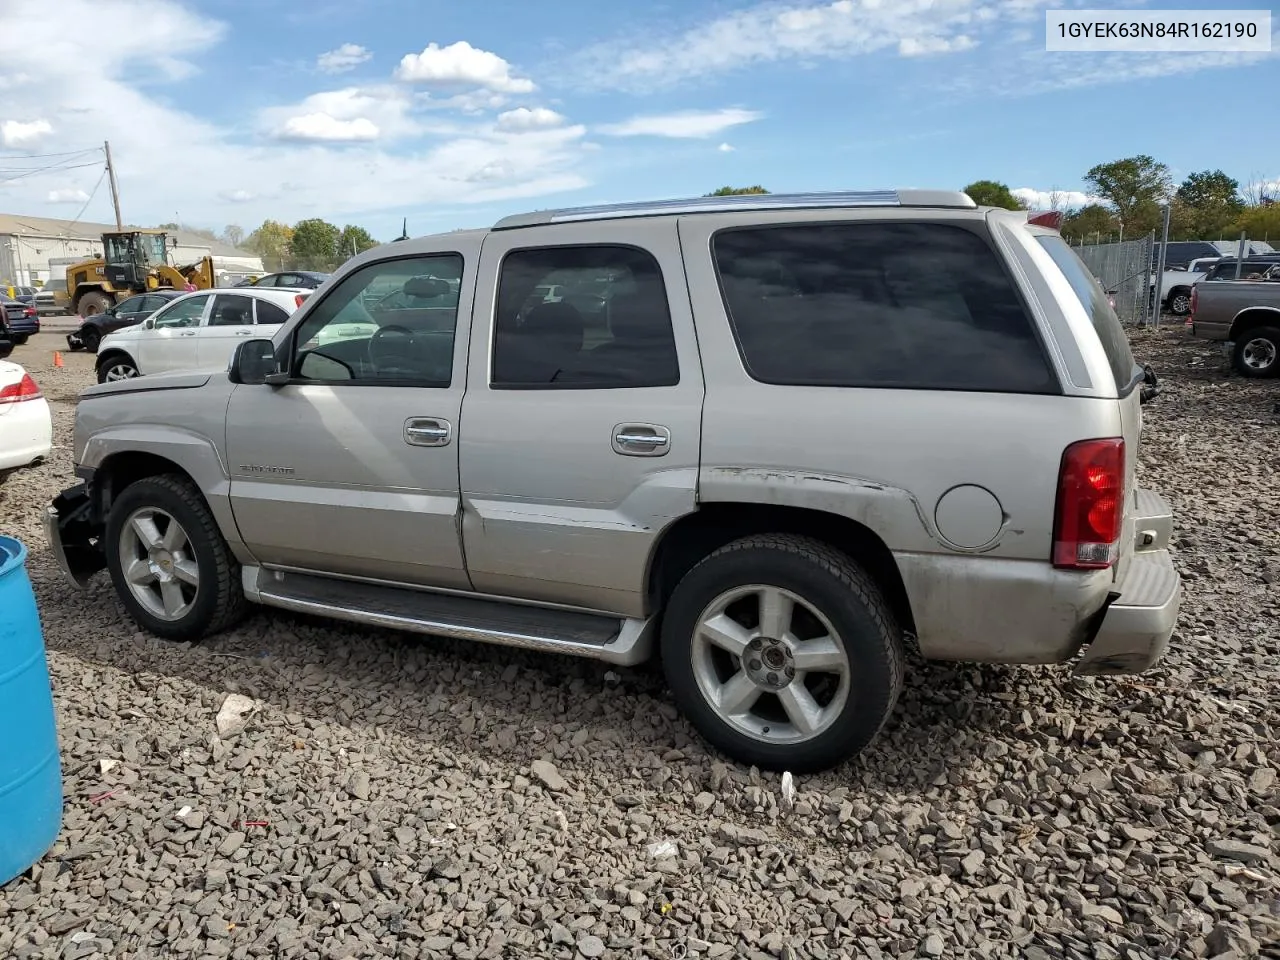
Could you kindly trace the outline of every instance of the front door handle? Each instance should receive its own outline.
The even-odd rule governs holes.
[[[407,444],[419,446],[444,446],[449,443],[451,436],[451,426],[448,421],[437,418],[411,418],[405,421],[403,432],[404,439]]]
[[[670,446],[670,431],[661,425],[638,423],[617,424],[612,430],[612,448],[616,453],[626,456],[643,456],[652,457],[666,455]]]
[[[234,332],[236,336],[247,336],[251,335],[253,331],[249,330],[239,330]]]

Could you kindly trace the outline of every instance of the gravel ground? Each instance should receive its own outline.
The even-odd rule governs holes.
[[[53,370],[51,333],[16,351],[54,401],[58,447],[52,461],[0,484],[0,526],[34,546],[30,569],[41,604],[65,760],[65,830],[47,859],[0,892],[0,957],[751,957],[1250,957],[1280,936],[1280,808],[1275,693],[1280,687],[1280,493],[1276,483],[1279,386],[1229,378],[1215,348],[1174,333],[1135,336],[1138,353],[1160,371],[1166,393],[1149,407],[1141,475],[1177,504],[1176,558],[1188,588],[1179,632],[1163,665],[1138,679],[1070,679],[1069,670],[912,664],[898,711],[885,735],[857,762],[824,776],[799,779],[793,808],[783,802],[777,777],[722,763],[679,718],[652,670],[612,672],[595,663],[367,631],[266,612],[202,646],[168,645],[144,637],[126,622],[104,575],[84,597],[61,583],[43,544],[37,510],[71,479],[69,449],[75,392],[91,380],[91,358],[74,353]],[[244,733],[219,741],[214,718],[229,692],[258,701]]]

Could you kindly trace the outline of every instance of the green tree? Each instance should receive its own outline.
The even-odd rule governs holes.
[[[346,225],[342,229],[338,244],[338,252],[340,257],[349,257],[378,245],[378,241],[373,238],[369,232],[362,227],[353,225]]]
[[[965,187],[964,191],[977,205],[996,207],[1012,210],[1019,210],[1026,209],[1026,205],[1013,195],[1009,187],[1001,182],[990,180],[978,180]]]
[[[294,225],[292,239],[290,245],[290,254],[296,268],[321,270],[329,269],[341,259],[338,247],[342,232],[338,227],[322,219],[314,218],[301,221]]]
[[[1160,205],[1168,199],[1172,190],[1172,180],[1167,166],[1145,154],[1093,166],[1084,177],[1094,194],[1110,202],[1126,235],[1136,236],[1154,229],[1161,219]]]
[[[1061,230],[1062,235],[1069,240],[1091,242],[1096,238],[1104,239],[1115,236],[1119,231],[1119,223],[1113,211],[1099,204],[1091,204],[1067,214],[1064,218]]]
[[[771,192],[759,185],[745,187],[737,187],[725,186],[703,196],[709,197],[767,194]]]
[[[1244,205],[1239,195],[1239,182],[1220,170],[1193,172],[1179,186],[1175,194],[1173,218],[1177,226],[1176,232],[1180,239],[1222,239],[1225,230],[1243,213]]]
[[[293,229],[287,225],[273,220],[266,220],[245,239],[244,248],[263,258],[267,271],[283,270],[290,251],[293,234]]]

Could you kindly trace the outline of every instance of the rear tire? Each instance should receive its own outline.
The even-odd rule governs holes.
[[[10,336],[15,346],[23,346],[29,341],[29,334],[14,334]]]
[[[241,585],[241,568],[227,546],[205,501],[190,481],[179,475],[161,475],[132,483],[115,499],[107,519],[104,541],[108,571],[121,602],[140,627],[166,640],[191,641],[225,630],[243,618],[249,606]]]
[[[664,612],[661,641],[664,669],[677,705],[707,741],[740,763],[800,773],[826,770],[858,754],[876,737],[894,708],[904,676],[901,630],[880,588],[850,557],[817,540],[794,535],[770,534],[743,538],[714,551],[690,571],[676,587]]]
[[[1233,365],[1237,372],[1248,378],[1272,378],[1280,376],[1280,328],[1270,327],[1260,327],[1249,330],[1236,339],[1233,351]]]
[[[1168,300],[1168,306],[1169,312],[1176,316],[1187,316],[1191,311],[1191,291],[1187,288],[1175,288],[1170,294]]]
[[[81,344],[86,351],[92,353],[96,354],[101,340],[101,335],[95,330],[91,328],[83,330],[80,336]]]
[[[97,366],[97,377],[98,383],[111,382],[134,378],[140,376],[140,372],[132,358],[123,353],[109,353],[106,358],[101,359]]]
[[[101,314],[114,304],[114,300],[105,294],[98,292],[90,292],[83,295],[78,304],[78,312],[81,317],[87,317]]]

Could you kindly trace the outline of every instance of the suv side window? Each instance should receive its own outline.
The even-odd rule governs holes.
[[[678,362],[664,279],[655,257],[635,247],[602,245],[534,248],[511,251],[501,265],[496,312],[491,386],[500,389],[588,389],[671,386],[679,382]]]
[[[259,299],[254,298],[254,302],[256,313],[256,324],[280,324],[286,321],[290,314],[275,304]]]
[[[214,308],[209,320],[209,326],[239,326],[253,324],[253,300],[247,296],[234,294],[218,294],[215,299]]]
[[[770,384],[1010,392],[1044,394],[1060,390],[1018,294],[994,252],[976,232],[951,224],[858,222],[725,229],[713,236],[713,254],[730,320],[745,368],[754,379]]]
[[[295,353],[291,373],[294,378],[304,380],[446,387],[451,384],[459,292],[464,264],[461,254],[446,253],[405,257],[368,264],[346,276],[326,294],[294,332]]]
[[[155,315],[155,328],[186,327],[198,326],[206,305],[210,297],[207,293],[175,302]]]

